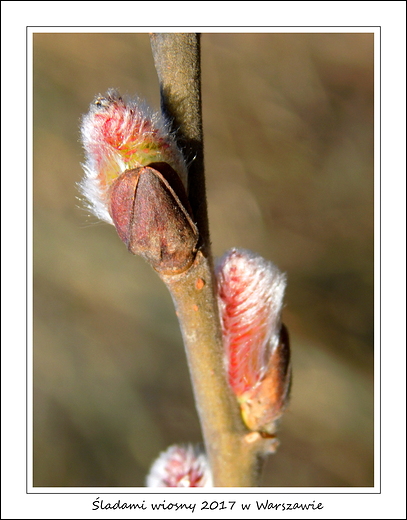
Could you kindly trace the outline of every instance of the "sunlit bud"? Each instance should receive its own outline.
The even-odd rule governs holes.
[[[186,187],[187,179],[187,169],[182,155],[176,144],[167,124],[159,115],[155,114],[142,102],[137,99],[126,101],[114,90],[109,90],[105,96],[98,96],[91,105],[89,111],[83,118],[81,128],[82,139],[86,154],[86,162],[84,166],[85,176],[79,186],[87,201],[88,208],[99,218],[109,223],[113,223],[108,207],[110,193],[109,189],[118,176],[127,170],[130,170],[156,162],[164,162],[170,165],[176,172]]]
[[[275,426],[274,422],[279,418],[287,404],[291,377],[289,344],[287,331],[281,323],[281,314],[286,283],[286,277],[275,265],[247,250],[232,249],[224,255],[217,267],[217,286],[218,300],[221,319],[227,371],[229,383],[240,404],[243,419],[250,430],[273,434]]]
[[[158,458],[153,464],[147,477],[146,482],[147,487],[212,487],[212,479],[206,457],[198,448],[191,445],[185,446],[174,445],[170,447],[164,452],[162,452]]]

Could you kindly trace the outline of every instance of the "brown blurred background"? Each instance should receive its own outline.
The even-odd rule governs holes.
[[[280,426],[281,449],[266,462],[263,486],[373,486],[373,34],[206,34],[202,35],[203,105],[208,202],[214,255],[219,256],[232,246],[252,249],[278,265],[289,276],[284,319],[291,333],[294,376],[291,405]],[[76,186],[82,175],[83,154],[79,138],[80,118],[96,95],[116,86],[123,94],[137,94],[159,109],[159,91],[147,34],[34,34],[34,486],[143,486],[148,467],[161,451],[173,443],[199,442],[201,437],[179,329],[170,296],[154,271],[142,260],[129,254],[110,225],[99,223],[83,209]]]

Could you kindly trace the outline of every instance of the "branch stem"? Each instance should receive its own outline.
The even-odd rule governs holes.
[[[261,437],[249,433],[242,420],[239,405],[228,384],[224,366],[224,356],[220,323],[215,292],[215,283],[210,248],[204,175],[200,69],[200,49],[199,34],[151,34],[151,42],[155,64],[160,82],[161,106],[164,115],[172,120],[173,127],[180,145],[188,159],[193,159],[189,168],[189,199],[200,236],[199,250],[194,263],[188,270],[178,275],[161,275],[173,298],[181,328],[189,366],[198,414],[200,418],[207,456],[211,467],[214,487],[254,487],[258,485],[262,457],[258,456],[265,442]]]
[[[201,236],[201,246],[205,251],[209,246],[209,237],[204,170],[201,88],[200,39],[199,35],[194,33],[155,33],[150,36],[152,51],[160,85],[161,103],[161,110],[164,116],[170,121],[178,143],[189,165],[188,170],[188,195],[194,217]]]
[[[162,276],[172,296],[182,331],[198,414],[200,419],[206,449],[212,472],[215,487],[252,487],[258,484],[260,465],[260,460],[257,456],[260,444],[264,441],[259,437],[255,443],[247,442],[247,430],[242,421],[239,406],[227,383],[223,360],[223,348],[215,297],[212,272],[208,259],[199,251],[194,263],[186,272],[180,275]]]

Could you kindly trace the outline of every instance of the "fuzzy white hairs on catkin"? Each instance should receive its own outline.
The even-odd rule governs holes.
[[[85,176],[79,184],[79,188],[86,200],[86,206],[95,216],[104,221],[113,224],[108,205],[109,189],[117,177],[125,171],[147,165],[154,162],[167,162],[176,171],[186,187],[187,183],[187,168],[181,152],[177,146],[173,133],[170,132],[168,123],[158,114],[153,111],[141,99],[124,100],[117,91],[112,89],[103,96],[98,96],[91,105],[87,114],[83,117],[81,127],[81,134],[87,160],[83,166]]]
[[[260,382],[267,370],[271,353],[277,346],[279,342],[281,323],[281,314],[286,283],[286,277],[274,264],[247,250],[239,249],[232,249],[223,256],[218,264],[216,273],[217,277],[218,297],[223,333],[223,338],[229,375],[229,381],[236,394],[240,395]]]
[[[165,451],[161,453],[152,466],[146,480],[147,487],[212,487],[212,479],[205,454],[198,447],[190,445],[175,445],[170,447]]]

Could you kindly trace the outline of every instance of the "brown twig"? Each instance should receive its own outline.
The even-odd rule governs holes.
[[[162,113],[171,123],[179,145],[189,165],[188,172],[188,188],[189,200],[196,223],[200,233],[201,247],[204,251],[209,245],[209,231],[207,211],[204,169],[201,92],[200,40],[199,35],[192,33],[181,34],[175,33],[160,33],[151,35],[151,44],[156,68],[160,84],[161,104]]]
[[[160,84],[162,112],[171,119],[179,143],[190,162],[189,173],[189,198],[192,210],[200,234],[199,249],[193,264],[188,270],[176,275],[161,275],[173,298],[182,332],[201,426],[215,486],[220,487],[252,487],[258,485],[261,462],[261,454],[267,441],[258,434],[249,433],[242,421],[239,406],[227,383],[223,360],[223,347],[215,291],[215,284],[210,247],[204,175],[200,69],[200,47],[199,34],[151,34],[152,49]]]

